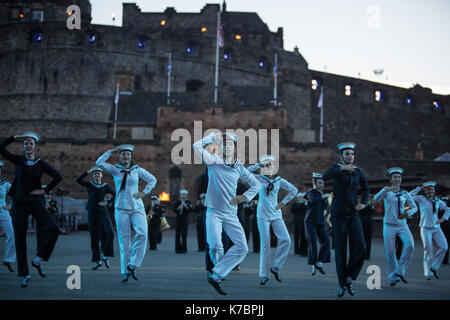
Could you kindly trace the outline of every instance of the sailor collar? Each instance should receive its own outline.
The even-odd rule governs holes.
[[[100,185],[97,185],[94,181],[90,181],[90,182],[94,187],[98,188],[102,188],[108,184],[106,183],[104,183]]]
[[[120,169],[127,172],[130,172],[135,169],[139,168],[139,166],[138,165],[134,165],[129,168],[128,169],[124,168],[122,164],[116,164],[115,166]]]
[[[265,175],[261,174],[260,176],[266,181],[270,183],[274,183],[280,180],[282,178],[278,176],[276,176],[273,178],[272,179],[268,177]]]
[[[239,159],[237,158],[234,159],[234,163],[232,164],[227,163],[225,159],[222,158],[223,163],[227,166],[231,167],[232,168],[236,168],[240,163]]]
[[[0,178],[0,185],[5,184],[7,181]]]
[[[344,164],[340,163],[336,164],[340,167],[344,166]],[[357,169],[357,166],[353,165],[351,166],[355,169]]]
[[[34,160],[27,160],[25,156],[24,158],[24,161],[27,166],[33,166],[41,160],[42,159],[38,158]]]

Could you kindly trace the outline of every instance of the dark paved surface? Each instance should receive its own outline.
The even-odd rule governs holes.
[[[228,299],[236,300],[301,299],[337,299],[336,294],[338,288],[334,260],[334,252],[332,252],[332,263],[325,265],[326,275],[310,276],[311,269],[305,257],[294,255],[292,247],[286,265],[280,274],[283,280],[280,284],[272,277],[265,286],[259,285],[258,271],[259,265],[259,254],[253,253],[251,242],[249,254],[241,265],[241,270],[232,272],[224,283],[224,288],[228,296],[219,296],[207,282],[204,267],[204,253],[197,250],[195,226],[191,225],[188,246],[190,250],[187,254],[174,254],[174,231],[170,230],[164,233],[163,240],[156,251],[148,251],[142,266],[138,272],[139,282],[130,279],[128,283],[121,283],[118,243],[115,238],[116,257],[111,260],[111,270],[103,267],[96,271],[91,270],[89,233],[85,231],[60,236],[55,250],[50,262],[44,264],[49,276],[45,279],[40,278],[35,269],[31,269],[31,281],[27,289],[20,288],[20,278],[8,271],[4,266],[0,265],[0,299],[148,299],[205,300]],[[383,299],[394,300],[417,299],[450,299],[450,265],[443,265],[440,270],[440,280],[425,281],[422,268],[423,249],[420,239],[415,239],[416,250],[407,274],[408,284],[399,283],[396,287],[390,287],[386,275],[386,263],[382,239],[376,238],[373,244],[371,260],[366,262],[358,280],[353,284],[357,292],[353,298],[346,295],[343,299]],[[69,290],[65,284],[69,275],[66,270],[69,265],[78,265],[81,269],[81,290]],[[366,272],[368,265],[378,265],[381,269],[381,290],[369,290],[366,285],[369,276]],[[30,262],[36,249],[35,235],[28,235]],[[5,240],[0,238],[0,256],[4,253]]]

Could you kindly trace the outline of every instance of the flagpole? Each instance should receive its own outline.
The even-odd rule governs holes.
[[[169,53],[168,71],[168,84],[167,101],[167,105],[170,105],[170,100],[171,82],[171,78],[172,60],[172,56],[170,51]]]
[[[220,8],[218,12],[217,23],[216,43],[216,52],[215,71],[215,78],[214,97],[214,104],[217,104],[218,96],[218,89],[219,69],[219,32],[220,12]]]
[[[119,98],[118,100],[119,90],[119,83],[117,83],[115,99],[114,101],[115,103],[115,108],[114,123],[113,136],[113,140],[116,140],[117,122],[118,110],[118,106]]]
[[[320,117],[320,143],[323,143],[323,111],[324,107],[323,104],[323,87],[321,87],[321,98],[322,100]]]
[[[275,106],[277,106],[277,66],[277,54],[275,54],[275,59],[274,76],[274,96]]]

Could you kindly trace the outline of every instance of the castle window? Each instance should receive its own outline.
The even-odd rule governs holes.
[[[42,10],[33,10],[31,13],[31,21],[38,22],[43,22],[44,20],[44,11]]]
[[[200,80],[195,79],[191,79],[191,80],[186,81],[186,91],[191,91],[189,92],[198,91],[204,84],[204,82]]]
[[[408,95],[404,98],[404,102],[406,106],[414,106],[415,102],[414,97],[412,95]]]
[[[382,91],[380,90],[376,90],[374,93],[374,99],[376,102],[380,102],[384,100],[384,95]]]

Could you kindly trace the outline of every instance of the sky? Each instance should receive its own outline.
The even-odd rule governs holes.
[[[308,64],[309,69],[321,71],[380,82],[408,88],[416,84],[430,88],[437,94],[450,94],[450,0],[348,0],[226,0],[227,11],[248,12],[256,12],[273,33],[280,27],[284,29],[284,50],[293,51],[296,45]],[[188,0],[136,0],[132,1],[112,0],[90,0],[92,7],[92,24],[100,24],[113,25],[112,14],[116,15],[114,25],[122,26],[122,2],[135,2],[143,12],[163,12],[166,7],[174,7],[179,12],[199,12],[208,3],[222,3],[222,1]],[[375,75],[375,69],[383,69],[382,75]]]

